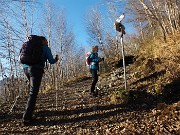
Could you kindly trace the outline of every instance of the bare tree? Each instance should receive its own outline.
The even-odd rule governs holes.
[[[55,32],[56,38],[54,38],[55,43],[57,47],[56,46],[56,51],[57,51],[59,55],[59,59],[58,64],[57,62],[59,69],[58,67],[59,80],[63,78],[63,67],[62,69],[63,63],[63,55],[65,44],[65,40],[67,29],[67,25],[66,20],[64,16],[64,12],[62,9],[57,16],[56,19],[57,17],[56,21],[57,20],[55,23]],[[61,82],[63,82],[62,80]]]
[[[43,8],[43,14],[42,18],[43,18],[41,22],[40,23],[41,34],[42,32],[43,34],[47,39],[48,43],[48,45],[51,49],[52,48],[53,34],[53,25],[55,16],[54,12],[55,13],[53,9],[55,8],[53,4],[49,2],[46,2]],[[55,66],[51,66],[51,65],[46,63],[48,69],[47,69],[44,77],[42,83],[44,87],[45,90],[46,88],[47,87],[52,88],[52,87],[56,88],[54,86],[56,82],[55,73]]]
[[[47,72],[46,70],[45,80],[46,84],[44,83],[46,85],[55,85],[55,82],[55,81],[59,81],[56,84],[61,85],[65,82],[77,76],[79,72],[76,72],[76,66],[78,66],[77,62],[75,61],[76,55],[75,50],[75,38],[74,34],[71,29],[72,29],[71,26],[68,26],[64,13],[64,10],[60,9],[60,11],[58,8],[58,12],[55,13],[53,9],[55,9],[55,7],[50,4],[46,11],[45,12],[45,21],[44,19],[45,24],[41,25],[45,36],[48,35],[50,44],[50,46],[52,49],[53,53],[54,53],[58,54],[59,58],[59,60],[56,65],[55,67],[50,67]]]
[[[97,8],[95,9],[91,9],[88,13],[86,20],[86,29],[91,41],[93,41],[94,44],[98,44],[100,46],[104,56],[106,57],[105,50],[104,36],[105,30],[104,32],[104,28],[101,18],[102,20],[102,17],[98,9]]]
[[[164,41],[166,42],[167,35],[170,34],[174,34],[179,28],[179,8],[178,4],[179,5],[177,1],[175,1],[169,0],[171,1],[163,0],[164,1],[156,0],[150,0],[146,1],[142,0],[134,1],[136,0],[131,0],[128,5],[130,13],[135,14],[137,15],[131,20],[135,22],[139,21],[140,22],[142,26],[141,27],[151,30],[153,34],[153,37],[155,34],[153,33],[159,29],[160,29],[162,33]],[[146,25],[147,24],[149,25]]]
[[[26,83],[22,83],[22,79],[19,79],[23,77],[22,71],[20,66],[17,62],[17,60],[19,49],[22,44],[22,43],[28,35],[29,29],[29,23],[27,11],[27,7],[30,5],[26,5],[26,1],[7,1],[2,4],[6,5],[4,11],[0,13],[1,18],[0,19],[0,35],[1,33],[0,40],[1,45],[0,47],[2,51],[1,55],[1,63],[3,60],[4,67],[0,68],[4,70],[1,70],[3,77],[5,81],[5,86],[4,86],[6,93],[7,97],[7,101],[13,101],[20,90],[21,89],[25,90],[23,86],[20,86]],[[6,78],[4,78],[4,74],[6,74]]]

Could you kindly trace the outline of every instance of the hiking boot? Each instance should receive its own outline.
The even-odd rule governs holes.
[[[98,91],[97,89],[95,93],[96,97],[98,96]]]
[[[94,92],[91,92],[90,95],[94,97],[97,97],[98,94]]]
[[[32,119],[28,120],[22,120],[22,125],[24,126],[28,126],[32,124],[36,119],[36,117],[32,117]]]
[[[96,91],[93,96],[96,97],[98,97],[98,93]]]
[[[22,126],[29,126],[30,125],[32,121],[30,120],[23,120],[22,122]]]

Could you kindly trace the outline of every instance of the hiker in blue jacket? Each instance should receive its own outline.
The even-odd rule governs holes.
[[[43,52],[42,54],[42,58],[41,62],[35,65],[31,66],[30,66],[26,64],[23,65],[24,72],[28,79],[30,83],[30,87],[29,96],[26,107],[25,111],[23,115],[23,123],[24,125],[28,125],[31,121],[32,123],[32,118],[33,112],[35,108],[36,101],[39,90],[39,89],[41,82],[44,71],[45,63],[47,59],[51,65],[57,62],[58,60],[58,56],[57,54],[55,58],[53,58],[50,48],[48,47],[48,43],[45,37],[42,37],[42,44],[43,44],[42,48]]]
[[[97,88],[95,92],[95,90],[96,84],[98,80],[98,76],[97,72],[99,71],[99,62],[100,62],[105,59],[103,58],[98,57],[98,46],[93,46],[92,48],[92,52],[89,57],[90,57],[90,71],[92,75],[92,82],[90,94],[96,97],[98,94]]]

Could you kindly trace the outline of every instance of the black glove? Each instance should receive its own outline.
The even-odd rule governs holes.
[[[57,62],[59,60],[58,55],[56,55],[55,60]]]
[[[102,58],[98,57],[100,58],[98,58],[99,62],[104,61],[104,57]]]
[[[104,57],[100,59],[102,60],[103,61],[104,61]]]

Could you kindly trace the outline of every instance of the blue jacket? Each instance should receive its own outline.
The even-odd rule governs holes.
[[[96,52],[92,53],[91,53],[89,57],[90,57],[90,69],[95,70],[99,70],[99,62],[98,53]]]
[[[45,62],[48,60],[50,64],[52,64],[56,63],[56,61],[53,57],[52,53],[50,49],[47,45],[43,45],[42,49],[43,47],[43,50],[42,61],[39,63],[35,65],[31,66],[30,66],[26,64],[23,65],[24,68],[28,67],[32,67],[43,68],[45,67]]]

